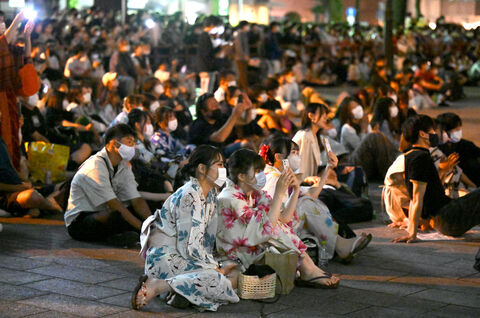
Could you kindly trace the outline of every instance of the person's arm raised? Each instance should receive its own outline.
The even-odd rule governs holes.
[[[282,173],[278,180],[276,185],[274,194],[268,214],[269,219],[272,224],[276,225],[281,216],[281,209],[283,198],[286,194],[288,187],[291,183],[291,179],[295,177],[290,168]]]
[[[243,102],[235,106],[231,115],[226,122],[220,129],[213,133],[210,137],[210,141],[218,143],[221,143],[225,141],[231,133],[237,122],[241,117],[245,110],[251,107],[251,102],[247,95],[243,93]]]
[[[8,44],[12,44],[11,43],[15,37],[18,28],[22,22],[25,18],[24,13],[23,11],[20,11],[16,16],[10,26],[5,32],[5,37]]]

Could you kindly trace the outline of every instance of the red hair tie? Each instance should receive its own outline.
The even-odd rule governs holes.
[[[268,158],[269,146],[264,144],[260,147],[259,155],[262,157],[266,164],[270,164],[270,162]]]

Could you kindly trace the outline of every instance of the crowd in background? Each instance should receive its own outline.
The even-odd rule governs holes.
[[[395,226],[407,226],[408,193],[400,186],[405,167],[397,163],[400,153],[409,149],[417,141],[402,138],[402,125],[419,110],[434,107],[449,107],[448,102],[464,97],[463,85],[476,85],[480,77],[479,32],[444,23],[439,19],[434,30],[412,26],[398,29],[394,36],[395,72],[390,74],[383,51],[382,28],[375,26],[324,25],[278,22],[263,26],[242,21],[234,28],[216,16],[204,17],[193,25],[186,24],[181,14],[166,17],[144,12],[127,16],[126,24],[121,24],[117,13],[100,11],[93,7],[87,10],[53,11],[46,19],[28,22],[24,28],[22,12],[11,22],[0,12],[1,55],[3,70],[10,69],[11,77],[0,77],[3,82],[1,116],[2,133],[0,189],[2,193],[2,207],[17,215],[33,214],[32,210],[66,211],[65,220],[70,236],[82,240],[98,240],[121,229],[140,229],[143,220],[153,227],[160,221],[173,222],[168,216],[184,190],[192,193],[203,187],[205,193],[196,199],[211,202],[210,188],[224,185],[227,173],[221,178],[224,160],[229,162],[229,180],[220,195],[222,210],[219,217],[229,231],[215,233],[224,238],[223,252],[247,265],[255,262],[254,256],[242,254],[232,233],[259,238],[249,248],[263,254],[266,242],[280,249],[305,253],[306,247],[298,238],[316,237],[317,243],[326,239],[329,256],[338,255],[346,263],[372,239],[366,233],[357,238],[347,223],[371,220],[374,212],[367,193],[367,180],[386,181],[386,210]],[[451,197],[463,196],[479,184],[480,149],[461,137],[462,120],[448,111],[437,117],[435,126],[440,144],[428,143],[443,186]],[[68,146],[71,151],[67,169],[76,175],[64,184],[65,193],[57,186],[34,190],[30,182],[24,142],[40,141]],[[307,257],[301,268],[305,286],[338,287],[338,279],[316,267]],[[233,217],[248,209],[254,204],[257,221],[263,228],[261,235],[250,228],[251,213],[247,219]],[[320,86],[343,86],[347,89],[331,101],[315,89]],[[278,241],[271,242],[269,228],[280,220],[285,223]],[[163,252],[149,249],[146,253],[153,272]],[[100,203],[121,214],[120,220],[98,210]],[[227,301],[234,301],[228,281],[222,279]],[[29,66],[32,73],[23,76],[20,85],[14,74]],[[259,193],[253,203],[243,198],[243,193]],[[130,200],[132,209],[123,208],[121,202]],[[219,305],[214,301],[205,308],[215,310]],[[28,78],[35,89],[26,91]],[[136,296],[135,304],[149,302]],[[212,176],[208,164],[217,167]],[[207,228],[211,219],[201,220]],[[16,65],[10,55],[21,60]],[[204,300],[189,299],[193,304]],[[155,219],[148,218],[153,209]]]

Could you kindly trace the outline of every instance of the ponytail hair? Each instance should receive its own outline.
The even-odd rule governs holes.
[[[266,164],[273,165],[275,162],[275,154],[280,153],[284,155],[286,159],[291,151],[292,145],[292,141],[287,137],[283,135],[274,135],[271,137],[266,139],[261,146],[259,154],[264,160]]]

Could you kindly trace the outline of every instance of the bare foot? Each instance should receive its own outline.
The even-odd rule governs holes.
[[[301,280],[305,281],[309,281],[316,284],[321,285],[329,286],[337,284],[340,280],[338,277],[331,274],[320,269],[321,268],[317,268],[311,273],[306,273],[302,275],[301,276]],[[314,279],[317,277],[325,277],[323,278]]]
[[[171,290],[171,289],[167,282],[164,280],[155,279],[150,277],[144,282],[143,282],[141,286],[136,295],[134,309],[139,309],[143,307],[148,304],[148,302],[156,296],[164,292]]]

